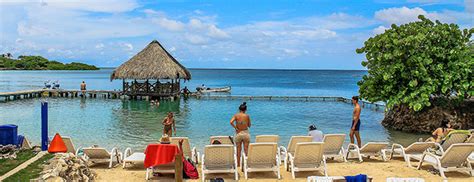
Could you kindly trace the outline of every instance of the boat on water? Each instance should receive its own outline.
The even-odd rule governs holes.
[[[217,92],[230,92],[231,90],[231,86],[225,86],[225,87],[209,88],[204,88],[200,87],[196,88],[197,91],[201,93]]]

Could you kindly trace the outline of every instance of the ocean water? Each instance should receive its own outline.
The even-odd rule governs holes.
[[[200,149],[209,142],[209,135],[234,135],[229,122],[242,100],[227,100],[223,99],[213,100],[191,98],[172,102],[162,102],[159,107],[149,105],[148,101],[134,101],[114,99],[46,98],[20,100],[9,102],[0,102],[0,124],[15,124],[19,126],[19,133],[25,135],[38,145],[40,138],[40,102],[45,99],[49,104],[49,136],[57,132],[63,135],[72,137],[76,146],[88,146],[96,144],[109,148],[118,147],[123,151],[127,146],[140,150],[145,148],[146,144],[158,141],[163,129],[161,123],[167,112],[175,112],[176,117],[177,135],[190,137],[192,145]],[[192,89],[203,83],[209,86],[232,86],[232,95],[294,95],[317,96],[339,96],[350,97],[357,94],[357,82],[367,72],[363,71],[323,71],[265,70],[191,70],[194,79],[183,84]],[[352,105],[340,102],[306,101],[251,100],[247,101],[252,122],[250,132],[253,140],[255,135],[268,134],[277,134],[281,137],[280,145],[287,145],[289,138],[294,135],[306,135],[308,124],[315,124],[325,133],[348,133],[351,125]],[[121,81],[109,81],[111,69],[94,71],[0,71],[0,92],[42,88],[44,80],[59,80],[62,88],[77,89],[81,81],[85,80],[89,89],[121,89]],[[425,136],[387,130],[380,123],[383,118],[383,112],[363,108],[361,116],[361,134],[363,142],[372,141],[386,141],[407,144]],[[348,136],[346,142],[350,141]]]

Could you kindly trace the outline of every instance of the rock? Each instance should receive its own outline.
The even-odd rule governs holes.
[[[67,153],[67,154],[62,153],[58,153],[50,160],[49,160],[47,165],[43,168],[43,172],[40,174],[43,174],[42,179],[47,179],[55,177],[61,178],[61,180],[66,181],[93,181],[96,176],[88,167],[84,161],[72,154]],[[56,180],[58,179],[53,179]]]
[[[406,106],[397,106],[385,113],[385,117],[382,122],[383,126],[393,129],[407,132],[422,133],[430,133],[440,126],[443,119],[449,120],[454,129],[469,129],[474,128],[474,100],[466,100],[458,104],[447,101],[443,101],[442,99],[436,99],[432,101],[432,106],[423,109],[423,110],[416,112],[410,109]]]

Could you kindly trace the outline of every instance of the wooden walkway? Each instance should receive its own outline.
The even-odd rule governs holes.
[[[88,90],[84,91],[76,90],[54,89],[39,89],[35,90],[27,90],[11,92],[0,92],[0,99],[4,98],[3,101],[8,101],[22,99],[42,97],[69,97],[74,98],[74,97],[105,98],[109,98],[113,99],[118,98],[123,94],[119,91],[101,90]]]
[[[39,89],[35,90],[29,90],[10,92],[0,92],[0,101],[10,101],[15,100],[42,97],[64,97],[69,98],[82,97],[95,98],[118,99],[130,99],[132,98],[125,95],[120,91],[102,90],[88,90],[83,92],[79,90],[51,89]],[[271,100],[280,101],[321,101],[338,102],[351,103],[351,99],[349,98],[329,96],[256,96],[234,95],[198,95],[194,94],[190,96],[199,99],[205,99],[218,100],[222,99],[227,100],[266,100],[273,101]],[[360,101],[361,106],[365,108],[370,108],[376,110],[385,110],[385,105],[377,103],[372,103],[364,101]],[[140,99],[147,100],[147,96],[143,97],[138,97],[135,99]]]

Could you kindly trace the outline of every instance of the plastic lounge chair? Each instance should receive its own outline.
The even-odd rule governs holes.
[[[290,153],[289,158],[291,164],[290,166],[290,170],[292,174],[292,178],[295,179],[295,172],[304,171],[323,171],[324,175],[327,176],[326,160],[323,154],[323,142],[302,142],[296,144],[295,151],[294,155]]]
[[[390,177],[386,179],[386,182],[423,182],[426,181],[422,178],[402,178]]]
[[[146,174],[145,179],[148,180],[150,179],[150,173],[153,174],[156,172],[158,173],[169,174],[174,174],[175,172],[175,164],[176,163],[172,162],[170,163],[159,165],[152,167],[146,169]]]
[[[87,161],[89,161],[95,163],[104,163],[108,162],[109,164],[109,168],[111,168],[114,161],[120,163],[120,159],[122,154],[119,152],[117,148],[113,148],[109,153],[106,149],[98,147],[90,147],[88,148],[84,148],[83,150],[84,156],[83,158]]]
[[[255,143],[278,143],[279,141],[279,136],[277,135],[257,135],[256,138]]]
[[[452,144],[450,148],[447,149],[445,153],[441,156],[429,152],[425,152],[422,157],[418,166],[418,169],[420,169],[424,162],[431,165],[436,169],[437,169],[442,177],[446,180],[445,172],[454,171],[465,171],[469,172],[471,176],[474,176],[474,172],[471,165],[467,161],[468,156],[474,151],[474,144],[461,143],[463,144]]]
[[[356,155],[360,162],[363,162],[363,157],[367,157],[369,158],[372,156],[381,156],[384,161],[386,161],[387,160],[385,152],[385,150],[389,144],[386,142],[369,142],[360,148],[357,145],[353,144],[349,144],[348,147],[346,155],[346,159],[349,159],[349,155]]]
[[[122,161],[123,165],[123,168],[125,168],[127,163],[132,163],[130,164],[139,163],[143,163],[145,158],[145,154],[141,152],[133,152],[131,148],[127,148],[124,152]]]
[[[170,138],[171,144],[179,145],[179,141],[182,140],[183,140],[183,146],[182,144],[183,152],[184,156],[190,159],[195,163],[197,164],[199,161],[199,151],[198,153],[196,149],[194,146],[191,150],[189,139],[188,137],[172,137]]]
[[[61,137],[67,148],[67,152],[72,153],[76,155],[78,155],[79,151],[81,147],[80,147],[76,149],[71,138],[72,137],[65,136],[61,136]]]
[[[248,172],[265,172],[269,171],[272,172],[276,172],[279,180],[281,178],[280,173],[280,161],[278,153],[279,148],[277,147],[277,143],[250,143],[248,151],[248,156],[245,156],[244,152],[244,162],[243,167],[245,179],[248,179]]]
[[[211,136],[210,139],[210,143],[211,145],[214,140],[218,140],[222,144],[234,145],[233,140],[232,142],[232,137],[228,136]]]
[[[285,170],[289,171],[288,170],[289,164],[289,154],[294,154],[296,145],[297,143],[306,142],[312,142],[312,137],[310,136],[292,136],[290,139],[288,146],[288,148],[286,148],[282,146],[280,146],[280,152],[283,153],[279,156],[284,156],[284,160]]]
[[[27,138],[28,137],[24,137],[23,142],[22,140],[21,148],[24,149],[31,149],[32,147],[31,143],[30,142]]]
[[[432,152],[436,153],[438,155],[443,155],[445,150],[447,150],[451,145],[459,143],[464,143],[469,136],[468,137],[467,131],[461,130],[453,130],[455,131],[451,131],[446,137],[446,138],[441,144],[437,143],[436,142],[437,148],[438,149]]]
[[[209,145],[205,146],[204,150],[204,154],[202,157],[201,163],[202,177],[202,181],[204,182],[206,178],[205,179],[206,174],[217,173],[234,173],[235,177],[235,180],[238,180],[237,157],[233,145],[227,145]]]
[[[412,167],[411,163],[411,159],[413,159],[420,160],[420,159],[424,152],[428,150],[430,148],[435,147],[435,143],[433,142],[416,142],[406,147],[406,148],[399,144],[393,144],[392,146],[390,159],[391,159],[395,156],[399,156],[403,157],[408,167]]]
[[[345,157],[345,151],[343,147],[343,146],[345,139],[346,134],[326,134],[328,135],[324,135],[323,141],[324,145],[324,156],[325,156],[327,160],[328,158],[341,157],[345,163],[347,161]]]

